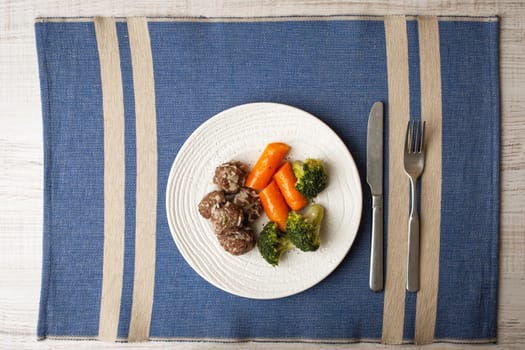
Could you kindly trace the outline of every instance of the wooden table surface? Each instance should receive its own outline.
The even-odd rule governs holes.
[[[40,16],[191,16],[260,16],[293,15],[371,14],[497,15],[501,17],[500,48],[501,101],[502,119],[501,156],[501,182],[500,279],[498,322],[498,344],[487,348],[504,349],[525,349],[525,87],[525,0],[467,0],[463,1],[401,0],[367,1],[319,0],[231,0],[110,1],[57,1],[0,0],[0,349],[47,349],[128,348],[229,349],[233,348],[268,349],[405,348],[372,344],[360,344],[340,346],[293,344],[174,344],[153,342],[140,344],[111,344],[96,342],[36,341],[36,328],[40,288],[42,248],[42,220],[43,158],[40,96],[33,19]],[[488,347],[444,344],[432,344],[425,349],[455,349]]]

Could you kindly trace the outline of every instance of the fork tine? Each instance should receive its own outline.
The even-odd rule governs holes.
[[[417,145],[418,139],[417,141],[418,135],[418,126],[417,121],[412,121],[411,124],[411,145],[410,152],[413,153],[417,152]]]
[[[419,125],[419,129],[418,127],[419,133],[419,138],[417,146],[417,149],[418,153],[421,152],[422,148],[421,147],[423,144],[423,134],[424,122],[420,120],[418,123]]]
[[[411,149],[412,153],[414,153],[416,149],[417,139],[417,126],[416,122],[412,121],[412,132],[411,145]]]
[[[419,152],[423,152],[424,150],[424,141],[425,125],[425,121],[423,121],[421,127],[421,133],[419,145]]]
[[[411,145],[410,140],[411,142],[411,125],[410,120],[407,125],[405,140],[405,153],[410,153],[410,149]]]
[[[415,153],[417,150],[417,146],[418,128],[417,121],[412,121],[412,132],[411,149],[411,153]]]

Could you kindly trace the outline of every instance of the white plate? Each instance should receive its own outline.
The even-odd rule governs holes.
[[[321,281],[335,269],[347,254],[357,234],[362,208],[362,190],[358,172],[354,160],[343,142],[328,126],[315,117],[299,109],[285,105],[272,103],[250,103],[226,110],[209,119],[193,132],[181,148],[172,166],[167,184],[166,201],[167,217],[173,238],[180,252],[187,262],[200,276],[213,285],[227,292],[244,297],[258,299],[270,299],[288,296],[306,290]],[[291,147],[289,159],[320,158],[326,163],[329,174],[329,185],[315,200],[326,208],[321,237],[321,247],[315,252],[302,252],[297,249],[286,252],[277,267],[272,267],[260,256],[257,247],[242,256],[232,256],[220,246],[207,220],[201,217],[196,207],[204,195],[216,188],[212,181],[215,167],[225,161],[238,160],[253,165],[266,145],[273,141],[285,142]],[[267,222],[265,215],[256,222],[256,233]]]

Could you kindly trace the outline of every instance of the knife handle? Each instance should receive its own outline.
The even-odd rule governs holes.
[[[379,292],[383,290],[383,196],[372,196],[372,220],[371,243],[370,268],[370,272],[369,285],[371,290],[375,292]]]

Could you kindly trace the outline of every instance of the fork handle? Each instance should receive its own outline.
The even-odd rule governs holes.
[[[407,272],[407,276],[406,289],[411,292],[419,292],[419,243],[420,238],[419,231],[420,228],[419,223],[419,218],[416,214],[412,216],[410,216],[408,224],[408,251]]]

